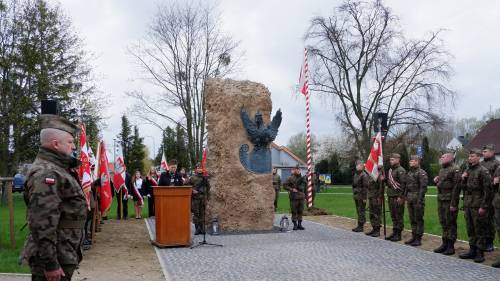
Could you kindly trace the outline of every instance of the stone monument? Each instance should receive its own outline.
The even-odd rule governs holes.
[[[271,94],[265,86],[256,82],[213,79],[208,79],[205,84],[208,139],[208,147],[207,166],[210,176],[211,189],[207,209],[207,224],[213,219],[217,218],[220,230],[224,232],[234,232],[268,230],[272,229],[274,218],[274,191],[272,186],[271,163],[269,145],[275,138],[281,121],[281,114],[279,110],[271,122],[270,117],[272,109]]]

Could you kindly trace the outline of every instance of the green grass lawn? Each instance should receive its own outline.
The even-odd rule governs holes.
[[[13,193],[14,203],[14,222],[15,226],[16,248],[11,250],[10,245],[9,222],[9,215],[7,206],[1,205],[0,208],[0,272],[4,272],[29,273],[29,267],[25,266],[18,266],[18,259],[28,233],[27,227],[21,231],[21,229],[25,223],[26,209],[21,193]],[[116,198],[114,199],[110,211],[108,218],[116,218]],[[128,209],[130,218],[134,219],[135,215],[133,204],[133,200],[129,200],[129,205]],[[148,212],[147,205],[148,201],[144,199],[145,203],[141,216],[146,217]]]

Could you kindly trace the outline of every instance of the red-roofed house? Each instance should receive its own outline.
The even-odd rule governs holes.
[[[484,145],[493,144],[495,147],[495,154],[498,160],[500,157],[500,119],[493,119],[480,129],[477,135],[470,140],[464,147],[465,149],[469,150],[475,148],[482,149]]]

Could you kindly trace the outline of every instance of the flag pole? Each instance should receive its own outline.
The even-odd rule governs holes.
[[[313,193],[312,170],[312,155],[311,148],[312,142],[311,144],[310,113],[310,96],[308,86],[308,68],[307,55],[308,51],[306,47],[304,50],[304,62],[303,69],[301,72],[301,76],[304,75],[304,79],[303,84],[301,91],[305,95],[306,101],[306,135],[307,157],[307,204],[308,208],[312,207],[313,203]]]

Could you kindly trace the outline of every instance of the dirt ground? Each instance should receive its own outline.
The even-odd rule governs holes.
[[[323,216],[308,216],[304,218],[310,221],[319,223],[330,226],[348,230],[350,231],[353,228],[357,226],[356,220],[352,219],[338,216],[327,215]],[[425,234],[422,240],[422,246],[416,248],[428,251],[432,251],[436,248],[441,244],[441,237]],[[496,261],[500,260],[500,251],[498,250],[493,251],[495,252],[485,253],[485,257],[486,261],[482,264],[486,265],[490,265]],[[464,242],[457,241],[455,245],[456,252],[454,257],[458,258],[458,255],[468,251],[468,243]],[[408,231],[404,231],[402,241],[396,242],[404,245],[404,241],[410,239],[412,233]],[[371,227],[369,224],[365,224],[365,232],[371,231]],[[387,227],[387,235],[391,235],[390,234],[393,228]],[[381,234],[380,239],[384,239],[383,234],[383,229],[381,229]],[[353,233],[353,235],[362,235],[364,234],[358,233]],[[468,260],[472,262],[474,261]]]
[[[150,242],[149,235],[144,220],[129,219],[124,221],[118,220],[107,220],[102,227],[102,231],[96,234],[96,243],[92,245],[92,249],[86,252],[83,260],[77,272],[75,272],[73,280],[80,281],[89,280],[107,280],[111,281],[140,280],[165,280],[157,257],[154,249]]]

